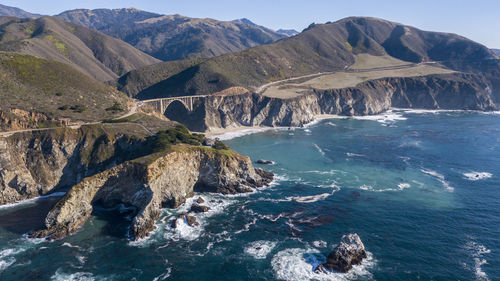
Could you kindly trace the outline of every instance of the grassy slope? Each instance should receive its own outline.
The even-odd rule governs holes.
[[[128,99],[125,95],[79,72],[68,65],[53,61],[37,58],[32,56],[9,53],[0,53],[0,106],[0,110],[10,119],[16,119],[21,118],[13,113],[12,109],[18,109],[29,112],[39,113],[51,118],[69,118],[75,121],[96,121],[120,115],[124,112],[105,110],[118,102],[124,106]],[[65,110],[57,109],[66,106]],[[40,124],[32,124],[36,127]]]
[[[0,50],[27,54],[68,64],[94,78],[100,81],[107,81],[115,78],[133,69],[159,62],[159,61],[145,54],[126,43],[93,30],[75,24],[67,23],[52,17],[45,17],[37,19],[28,19],[8,18],[0,17]]]
[[[396,23],[373,18],[347,18],[334,23],[313,26],[295,37],[284,39],[270,45],[261,46],[235,53],[212,58],[190,67],[155,84],[138,93],[137,97],[143,99],[179,95],[207,94],[220,91],[233,86],[241,86],[254,89],[265,83],[319,72],[338,71],[354,64],[357,55],[366,54],[373,56],[389,56],[406,62],[418,62],[432,60],[453,60],[469,61],[495,58],[494,54],[486,47],[458,35],[423,31]],[[142,86],[127,85],[123,86],[137,89],[149,84],[136,81],[129,81]],[[148,71],[152,71],[156,66],[151,66]]]

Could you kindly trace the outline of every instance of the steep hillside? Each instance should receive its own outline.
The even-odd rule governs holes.
[[[500,55],[500,49],[492,49],[492,51],[496,53],[498,55]]]
[[[184,70],[144,89],[137,96],[143,99],[168,95],[186,95],[214,93],[233,86],[241,86],[255,90],[264,83],[317,73],[343,70],[353,65],[360,56],[375,58],[385,58],[389,61],[395,59],[409,63],[416,63],[437,61],[452,69],[463,70],[463,66],[458,67],[456,62],[465,62],[473,67],[472,62],[484,61],[498,59],[497,55],[484,46],[461,36],[452,34],[422,31],[418,29],[392,22],[374,18],[353,17],[326,24],[312,25],[299,35],[278,41],[274,44],[256,47],[243,51],[212,58]],[[475,66],[468,71],[483,71]],[[368,60],[365,65],[373,65]]]
[[[123,115],[127,109],[126,104],[128,100],[125,95],[93,79],[65,64],[53,61],[37,58],[32,56],[9,53],[0,53],[0,131],[59,126],[69,121],[81,121],[92,122]]]
[[[150,56],[119,40],[79,25],[64,22],[59,19],[51,17],[45,17],[37,19],[25,19],[0,17],[0,50],[20,53],[57,61],[70,65],[76,69],[100,81],[106,81],[111,80],[131,70],[159,62]]]
[[[16,7],[12,7],[0,4],[0,16],[10,16],[22,18],[32,18],[41,17],[42,15],[30,13],[21,9]]]
[[[110,10],[105,9],[91,10],[73,10],[64,12],[56,17],[65,21],[80,24],[100,31],[129,43],[144,52],[164,61],[176,60],[188,58],[207,58],[237,51],[264,44],[268,44],[285,37],[285,36],[266,28],[243,22],[227,22],[210,19],[204,19],[190,18],[178,15],[160,15],[131,8]]]

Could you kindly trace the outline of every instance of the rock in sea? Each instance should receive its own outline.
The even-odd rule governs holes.
[[[198,213],[207,212],[210,210],[210,207],[206,206],[204,206],[194,203],[191,207],[190,212]]]
[[[270,160],[269,160],[260,159],[255,162],[258,164],[271,165],[275,164],[275,162]]]
[[[316,273],[322,272],[335,271],[344,273],[349,271],[353,266],[361,263],[363,259],[367,257],[366,251],[363,243],[360,238],[357,234],[348,234],[342,236],[340,243],[332,252],[328,255],[326,263],[320,264],[315,270]]]

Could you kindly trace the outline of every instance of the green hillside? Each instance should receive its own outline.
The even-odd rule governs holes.
[[[124,42],[101,33],[76,24],[66,23],[59,19],[52,17],[44,17],[36,19],[23,19],[8,17],[0,17],[0,50],[20,53],[57,61],[70,65],[76,69],[100,81],[106,81],[114,79],[131,70],[159,62],[155,59]]]
[[[65,118],[71,121],[83,121],[88,122],[97,121],[125,114],[128,99],[125,95],[103,84],[63,63],[37,58],[32,56],[1,52],[0,57],[0,114],[0,130],[32,128],[57,125]]]
[[[242,86],[254,90],[265,83],[316,73],[344,70],[354,64],[359,55],[366,54],[376,57],[392,58],[411,63],[438,61],[453,69],[456,61],[469,62],[496,59],[498,58],[492,51],[482,45],[460,36],[452,34],[423,31],[396,23],[375,18],[352,17],[332,23],[313,25],[297,36],[281,40],[273,44],[256,47],[243,51],[212,58],[189,67],[174,75],[168,76],[162,81],[150,80],[151,84],[146,88],[147,82],[135,80],[129,82],[122,80],[121,88],[145,88],[137,94],[138,98],[145,99],[166,96],[204,94],[214,93],[232,86]],[[147,68],[147,72],[154,72],[154,68],[164,68],[165,65],[160,64]],[[142,76],[135,73],[136,78]]]

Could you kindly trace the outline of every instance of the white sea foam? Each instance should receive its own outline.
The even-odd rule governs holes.
[[[375,263],[372,253],[367,252],[367,257],[360,265],[356,265],[347,273],[315,273],[314,270],[317,266],[325,261],[326,257],[320,253],[317,249],[311,248],[306,249],[294,248],[292,249],[287,249],[279,252],[272,258],[272,265],[276,278],[280,280],[294,281],[315,280],[326,280],[330,281],[343,280],[353,280],[362,276],[370,278],[372,274],[368,271]]]
[[[397,188],[389,188],[377,189],[372,186],[368,185],[363,185],[359,187],[362,190],[376,192],[382,192],[397,191],[401,191],[403,190],[411,187],[411,185],[407,183],[402,183],[398,184]]]
[[[47,195],[41,196],[34,198],[22,200],[18,201],[13,203],[7,204],[0,206],[0,209],[10,208],[22,205],[34,203],[39,200],[51,197],[60,197],[65,195],[65,192],[57,192]]]
[[[492,174],[487,172],[468,172],[470,173],[466,173],[462,174],[466,177],[466,179],[473,181],[481,180],[491,178],[492,176]]]
[[[402,183],[398,184],[398,189],[401,190],[406,189],[411,187],[411,185],[407,183]]]
[[[51,280],[58,281],[91,281],[96,280],[92,273],[84,272],[79,272],[70,274],[66,273],[65,273],[60,269],[59,268],[51,278]]]
[[[177,220],[177,227],[173,228],[170,224],[170,221],[175,217],[170,217],[165,220],[167,220],[164,227],[165,231],[164,237],[167,239],[177,241],[181,239],[191,241],[196,239],[201,236],[207,223],[206,219],[214,215],[222,213],[225,207],[235,202],[236,201],[225,198],[223,199],[219,196],[205,194],[203,195],[198,195],[188,199],[176,211],[176,213],[187,213],[197,198],[201,197],[205,202],[201,205],[210,207],[210,211],[203,213],[192,213],[188,214],[195,217],[199,225],[195,226],[189,226],[185,220]]]
[[[376,121],[380,123],[385,124],[393,123],[397,121],[400,121],[407,120],[407,118],[403,117],[403,115],[397,112],[392,111],[394,110],[389,110],[389,111],[377,115],[357,116],[353,116],[352,118],[357,120],[361,120]]]
[[[349,157],[364,157],[367,155],[352,153],[348,152],[345,154]]]
[[[427,169],[421,169],[422,172],[426,174],[430,175],[434,177],[439,181],[442,183],[443,187],[447,189],[448,191],[452,192],[454,191],[454,187],[451,186],[445,179],[444,175],[441,174],[435,171]]]
[[[317,144],[313,143],[313,145],[318,151],[322,156],[325,156],[325,153]]]
[[[274,249],[277,244],[277,242],[270,241],[266,241],[262,240],[263,241],[256,241],[251,243],[245,247],[244,252],[252,256],[256,259],[265,259],[270,252]]]
[[[413,147],[420,148],[422,142],[418,140],[413,140],[415,141],[408,141],[403,143],[398,146],[400,147]]]
[[[167,268],[165,273],[163,273],[160,275],[154,278],[153,281],[160,281],[165,280],[170,277],[172,268]]]
[[[72,248],[81,248],[79,246],[75,246],[69,243],[70,242],[66,242],[64,243],[60,246],[64,246]]]
[[[228,140],[244,136],[265,131],[274,129],[276,128],[270,127],[263,127],[261,128],[243,129],[219,134],[210,136],[209,138],[212,139],[218,139],[224,141],[224,140]]]
[[[23,252],[27,249],[19,248],[11,248],[0,251],[0,273],[16,262],[16,260],[14,256],[19,253]]]
[[[484,245],[479,244],[473,241],[471,241],[467,243],[464,247],[470,254],[474,261],[474,264],[472,270],[473,270],[476,277],[476,280],[484,281],[488,281],[490,280],[487,274],[483,271],[482,266],[483,265],[488,263],[486,259],[483,258],[484,255],[491,253],[491,250],[487,249]]]
[[[334,188],[331,193],[324,193],[315,195],[305,196],[293,196],[287,197],[283,199],[278,199],[260,198],[256,199],[262,201],[267,201],[276,203],[285,202],[289,202],[293,201],[301,203],[311,203],[319,201],[324,200],[332,195],[341,189],[338,186],[334,185],[330,186]]]
[[[313,241],[313,243],[314,247],[319,248],[326,248],[327,246],[327,242],[322,240],[318,240],[320,241]]]

